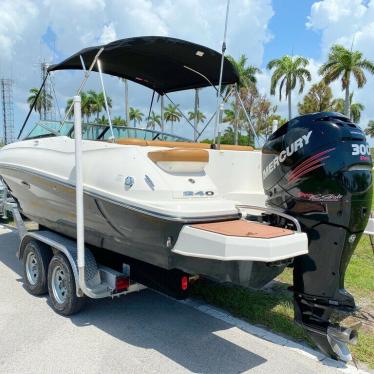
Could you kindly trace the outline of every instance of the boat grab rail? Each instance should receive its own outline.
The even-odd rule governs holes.
[[[277,215],[281,217],[285,218],[294,223],[297,232],[302,232],[301,227],[301,226],[298,220],[292,216],[285,213],[272,208],[255,206],[249,205],[240,204],[235,206],[237,210],[241,213],[241,210],[255,210],[262,211],[266,213]]]

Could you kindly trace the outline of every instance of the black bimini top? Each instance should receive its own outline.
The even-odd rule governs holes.
[[[48,71],[65,70],[83,70],[81,56],[87,70],[100,49],[104,48],[99,58],[104,73],[130,80],[150,88],[162,95],[169,92],[206,87],[211,85],[218,85],[222,54],[206,47],[186,41],[173,38],[151,36],[153,37],[138,37],[119,40],[104,45],[86,48],[59,63],[49,67]],[[222,84],[226,85],[238,82],[238,75],[236,70],[229,60],[225,57],[224,64]],[[98,71],[96,63],[93,70]]]

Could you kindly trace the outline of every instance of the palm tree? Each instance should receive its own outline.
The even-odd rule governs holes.
[[[125,118],[124,120],[121,116],[117,116],[112,119],[112,124],[115,126],[122,126],[126,125],[126,123]]]
[[[361,118],[361,113],[364,109],[365,111],[365,106],[363,104],[359,103],[352,103],[350,107],[350,116],[351,120],[355,123],[359,123]]]
[[[73,99],[71,98],[69,98],[66,103],[65,113],[67,113],[72,105],[73,103]],[[74,115],[73,110],[71,110],[68,115],[68,119],[74,118],[73,117]],[[82,112],[82,116],[83,118],[83,114]],[[83,113],[83,110],[82,111]]]
[[[225,123],[229,123],[232,127],[234,127],[235,115],[235,113],[233,109],[225,109],[224,112],[223,122]],[[235,104],[233,103],[231,103],[231,107],[233,108]]]
[[[81,98],[81,110],[82,118],[86,120],[86,124],[90,122],[90,118],[93,113],[91,96],[87,94],[88,93],[82,91],[80,94]],[[71,106],[73,102],[73,98],[67,99],[67,103],[65,111],[67,113]],[[69,114],[68,118],[70,119],[74,117],[73,109]]]
[[[350,119],[355,123],[359,123],[361,118],[361,113],[365,108],[364,104],[358,103],[353,103],[353,91],[350,95],[349,100],[350,105],[349,109],[350,115]],[[341,113],[344,113],[345,107],[345,100],[340,98],[341,99],[335,99],[333,102],[334,110]]]
[[[246,65],[248,59],[243,53],[237,61],[232,56],[228,55],[227,57],[234,66],[238,74],[239,78],[239,88],[245,87],[249,87],[251,85],[256,85],[257,81],[256,74],[261,73],[260,69],[252,65]]]
[[[194,121],[195,125],[195,139],[196,141],[198,124],[204,122],[206,118],[205,114],[203,113],[199,110],[195,111],[189,111],[188,114],[188,118],[190,121]]]
[[[374,74],[374,63],[364,58],[362,53],[359,51],[353,51],[347,49],[341,45],[336,44],[331,47],[327,62],[320,67],[319,72],[324,78],[325,82],[328,84],[340,78],[341,76],[342,90],[345,90],[344,114],[350,117],[350,89],[351,77],[352,73],[356,81],[358,88],[362,88],[366,82],[366,77],[363,70],[368,70],[371,74]]]
[[[101,112],[106,110],[105,105],[105,100],[103,92],[98,93],[93,90],[89,90],[88,93],[89,98],[87,99],[91,102],[89,103],[91,111],[91,113],[96,115],[96,121],[98,120]],[[112,108],[112,102],[111,98],[107,96],[107,101],[109,109],[110,108]]]
[[[165,108],[164,117],[166,122],[171,122],[171,132],[173,135],[173,130],[174,122],[179,122],[181,117],[181,115],[179,111],[178,110],[179,104],[175,105],[170,104]]]
[[[226,127],[223,134],[221,138],[221,144],[234,144],[234,137],[235,137],[233,128],[231,127]]]
[[[225,109],[224,112],[223,123],[229,123],[231,127],[232,126],[234,130],[234,134],[233,138],[234,140],[234,144],[238,145],[238,136],[242,127],[243,121],[243,116],[241,111],[241,107],[237,108],[235,102],[231,102],[231,109]]]
[[[147,124],[147,128],[149,127],[153,130],[155,130],[156,125],[161,127],[161,116],[153,111],[152,111]]]
[[[282,100],[282,90],[285,89],[285,95],[288,100],[288,108],[289,120],[292,118],[291,95],[298,82],[300,86],[298,94],[302,94],[305,84],[305,79],[310,82],[311,78],[311,73],[305,68],[309,63],[308,59],[301,56],[292,57],[294,56],[285,55],[282,58],[271,60],[266,67],[270,70],[274,68],[271,80],[271,87],[270,91],[271,95],[275,95],[276,89],[279,82],[280,82],[279,89],[279,100]]]
[[[88,98],[90,107],[92,114],[96,115],[96,122],[98,122],[101,111],[105,108],[104,95],[93,90],[89,90],[87,94],[88,94]]]
[[[39,95],[35,104],[34,107],[35,112],[38,112],[39,114],[40,119],[42,119],[42,112],[45,112],[44,113],[48,111],[52,108],[53,102],[53,97],[44,90],[42,90]],[[29,91],[30,95],[27,100],[27,104],[28,103],[30,108],[31,108],[38,94],[39,90],[38,88],[31,88]]]
[[[96,123],[99,124],[104,125],[108,125],[109,123],[109,122],[106,116],[104,115],[102,115],[102,116],[96,119]]]
[[[129,110],[129,119],[133,121],[133,122],[135,128],[137,123],[141,123],[142,119],[143,119],[144,115],[140,110],[132,107],[130,107]]]
[[[322,80],[321,82],[312,85],[308,93],[304,97],[302,101],[298,104],[298,108],[299,114],[315,113],[316,112],[331,111],[333,107],[334,103],[332,91],[330,87]]]
[[[370,120],[366,129],[365,130],[365,134],[371,137],[374,137],[374,121],[372,120]]]
[[[233,144],[237,145],[238,143],[238,136],[240,132],[238,123],[238,119],[236,113],[236,108],[235,103],[234,101],[231,105],[232,109],[225,109],[224,112],[224,116],[222,121],[225,123],[229,123],[231,127],[227,127],[224,132],[223,138],[227,139],[231,139],[231,132],[232,134],[232,138],[233,142],[232,143],[228,142],[228,144]],[[221,137],[221,144],[223,139]]]
[[[231,56],[229,54],[228,58],[233,65],[237,72],[239,77],[239,82],[236,88],[240,95],[243,101],[243,94],[245,97],[246,90],[251,89],[257,90],[256,85],[257,81],[256,74],[261,73],[261,70],[253,65],[246,65],[248,59],[243,53],[237,61]],[[234,116],[238,117],[241,109],[239,99],[235,96],[234,104],[233,108]],[[233,121],[234,131],[234,141],[237,146],[238,143],[238,135],[239,129],[237,125],[238,120]],[[227,86],[225,90],[225,95],[228,95],[231,89],[231,86]]]

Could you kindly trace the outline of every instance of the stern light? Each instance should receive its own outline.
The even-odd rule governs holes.
[[[188,285],[189,281],[188,276],[182,276],[181,279],[181,288],[184,292],[185,291],[188,289]]]
[[[115,288],[115,292],[122,292],[128,289],[130,285],[130,283],[129,278],[125,277],[117,277],[116,279]]]

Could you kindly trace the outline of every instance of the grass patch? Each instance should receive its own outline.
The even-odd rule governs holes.
[[[370,369],[374,369],[374,335],[362,332],[360,332],[358,342],[356,346],[351,346],[351,350],[352,354],[355,359],[368,365]]]
[[[192,295],[204,300],[209,303],[228,310],[230,313],[251,323],[264,326],[276,332],[290,336],[296,340],[308,340],[307,336],[302,328],[296,325],[293,321],[293,310],[291,293],[287,292],[286,289],[280,290],[275,294],[260,290],[254,291],[240,287],[228,285],[223,285],[204,280],[196,283],[192,289]]]
[[[345,285],[348,290],[358,298],[358,302],[363,297],[367,298],[370,296],[374,303],[374,259],[372,250],[368,236],[364,235],[361,239],[352,257],[347,270],[345,280]]]
[[[299,341],[303,341],[313,345],[303,329],[296,325],[293,321],[293,314],[292,295],[287,289],[288,285],[292,283],[292,269],[287,269],[276,279],[282,283],[268,290],[254,291],[240,287],[229,285],[223,285],[208,281],[197,282],[192,289],[192,295],[228,311],[232,314],[254,324],[264,326],[273,331]],[[373,315],[374,305],[374,259],[369,239],[365,234],[361,239],[348,266],[345,281],[345,288],[355,296],[357,304],[362,306],[364,311],[370,311]],[[354,358],[374,369],[374,337],[373,330],[363,328],[360,332],[357,346],[350,346]]]

